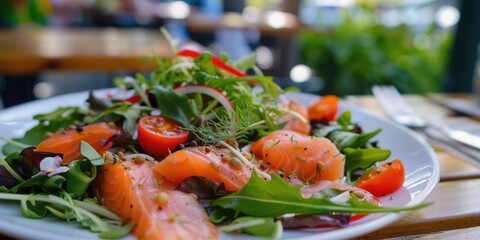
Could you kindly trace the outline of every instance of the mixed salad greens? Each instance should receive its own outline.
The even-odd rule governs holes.
[[[42,218],[48,215],[53,215],[66,221],[74,221],[98,234],[102,238],[119,238],[129,233],[133,225],[124,221],[100,204],[91,186],[105,161],[104,152],[108,150],[118,162],[125,153],[136,154],[134,159],[160,161],[169,154],[182,148],[200,146],[222,146],[236,153],[258,139],[286,126],[290,120],[282,121],[287,115],[298,121],[311,125],[311,137],[325,137],[331,140],[345,157],[345,169],[346,183],[365,189],[377,196],[388,194],[398,189],[403,183],[403,168],[399,160],[379,166],[375,164],[390,158],[390,150],[378,148],[377,143],[371,141],[382,129],[364,133],[361,127],[351,121],[351,112],[347,111],[337,117],[338,100],[333,96],[325,97],[308,111],[316,119],[309,119],[284,105],[284,94],[295,89],[282,89],[255,66],[256,54],[252,54],[234,62],[223,53],[219,58],[207,52],[200,53],[189,50],[178,51],[174,58],[164,59],[152,58],[159,66],[147,76],[141,74],[114,80],[119,90],[113,91],[106,97],[91,93],[83,106],[65,106],[48,113],[38,114],[33,117],[39,123],[19,138],[6,139],[2,151],[6,157],[0,157],[0,199],[19,201],[22,215],[29,218]],[[224,185],[203,178],[193,177],[186,180],[179,186],[179,190],[196,194],[208,212],[211,220],[225,232],[240,231],[255,235],[279,238],[283,228],[295,228],[328,226],[343,227],[360,214],[407,211],[424,207],[425,204],[399,208],[387,208],[379,206],[374,202],[364,201],[360,193],[350,190],[324,189],[307,198],[301,195],[301,187],[316,183],[307,181],[297,185],[291,185],[280,172],[264,172],[261,165],[253,165],[252,154],[240,153],[248,157],[246,162],[240,156],[241,164],[246,164],[254,170],[249,181],[241,190],[234,192],[226,191]],[[153,130],[169,137],[151,134]],[[104,129],[115,129],[113,134]],[[87,136],[81,132],[94,132]]]

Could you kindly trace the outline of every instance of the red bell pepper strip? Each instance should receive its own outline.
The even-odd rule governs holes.
[[[232,67],[223,62],[222,60],[215,56],[212,56],[212,63],[213,65],[230,73],[235,76],[240,77],[244,77],[249,76],[239,70]],[[177,53],[177,56],[192,58],[194,59],[199,57],[202,53],[192,50],[185,49]],[[121,102],[127,102],[136,103],[140,101],[141,100],[140,96],[137,94],[133,96],[124,100],[119,101]],[[254,84],[257,84],[253,81],[249,80],[250,84],[256,85]]]
[[[212,64],[217,67],[226,71],[238,77],[244,77],[248,76],[248,75],[224,63],[222,60],[215,56],[212,56]],[[197,58],[202,54],[199,52],[195,51],[186,49],[181,51],[177,53],[177,56],[193,58]]]
[[[136,94],[126,99],[120,100],[118,101],[121,102],[126,102],[135,103],[140,102],[141,98],[139,94]]]

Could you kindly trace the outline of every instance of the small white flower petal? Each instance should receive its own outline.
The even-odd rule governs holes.
[[[69,169],[68,167],[64,166],[57,168],[48,174],[48,177],[52,177],[52,176],[60,174],[68,171]]]
[[[58,157],[60,156],[55,156],[54,159],[54,164],[55,168],[61,167],[60,166],[62,162],[62,158]]]
[[[41,171],[50,172],[54,170],[55,168],[55,159],[52,157],[45,157],[40,163],[40,169]]]

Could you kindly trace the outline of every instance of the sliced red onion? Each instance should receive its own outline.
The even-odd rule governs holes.
[[[184,86],[181,86],[174,89],[174,91],[181,95],[193,93],[201,93],[209,96],[217,100],[229,113],[233,113],[233,107],[230,101],[229,100],[223,93],[216,89],[208,86],[200,85],[188,85]]]

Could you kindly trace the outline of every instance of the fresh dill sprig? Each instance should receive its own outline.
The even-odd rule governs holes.
[[[225,111],[221,116],[215,112],[211,111],[212,116],[214,116],[214,119],[205,121],[202,125],[197,127],[195,126],[187,127],[186,129],[193,133],[199,140],[207,144],[214,144],[218,142],[228,140],[234,138],[240,138],[252,130],[263,127],[265,121],[260,119],[251,113],[251,108],[241,103],[240,107],[236,107],[234,114],[229,114]]]

